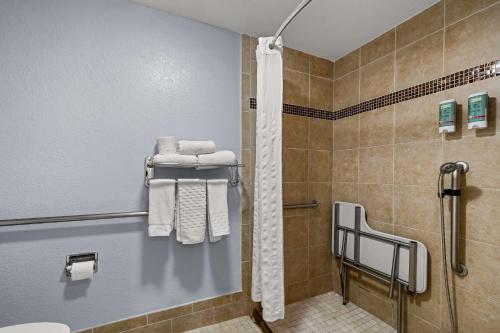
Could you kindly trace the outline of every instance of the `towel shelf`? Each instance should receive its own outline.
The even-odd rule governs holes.
[[[153,157],[149,156],[146,157],[144,162],[145,172],[145,186],[149,188],[149,181],[154,178],[154,173],[155,167],[170,168],[176,168],[180,169],[185,168],[193,168],[197,170],[201,170],[211,168],[229,168],[230,172],[230,176],[229,183],[233,186],[237,186],[240,180],[239,175],[238,168],[246,166],[244,164],[240,164],[237,160],[232,164],[221,164],[199,163],[181,163],[159,162],[154,161]]]

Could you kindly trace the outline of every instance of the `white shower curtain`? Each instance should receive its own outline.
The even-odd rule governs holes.
[[[282,186],[282,94],[283,90],[282,70],[281,37],[277,40],[275,49],[268,48],[273,37],[261,38],[256,49],[257,71],[257,100],[256,123],[256,150],[255,173],[253,240],[252,290],[252,299],[257,302],[261,302],[264,320],[269,322],[284,318],[284,280],[283,247]]]

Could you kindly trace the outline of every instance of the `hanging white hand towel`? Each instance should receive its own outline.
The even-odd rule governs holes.
[[[178,226],[177,233],[180,233],[180,238],[183,244],[193,244],[202,243],[204,240],[206,228],[206,180],[196,179],[178,179],[178,218],[177,222]]]
[[[176,181],[171,179],[151,179],[149,182],[149,197],[148,232],[150,237],[163,236],[169,236],[173,228],[175,208],[175,187]]]
[[[221,239],[222,236],[230,234],[230,229],[228,212],[227,193],[227,189],[228,179],[216,179],[214,180],[207,180],[207,191],[208,213],[209,237],[211,242],[215,242]]]
[[[282,80],[282,44],[281,37],[277,40],[274,49],[268,48],[273,37],[260,38],[256,51],[257,67],[257,100],[256,123],[256,151],[255,174],[254,209],[252,284],[252,299],[261,303],[263,310],[263,319],[269,322],[284,318],[284,281],[283,248],[282,186]]]

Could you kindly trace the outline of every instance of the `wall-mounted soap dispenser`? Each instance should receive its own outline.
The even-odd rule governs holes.
[[[440,102],[439,109],[439,133],[454,133],[456,129],[455,123],[456,121],[456,101],[453,99]]]
[[[487,127],[487,119],[488,97],[488,92],[479,92],[468,97],[468,129],[481,129]]]

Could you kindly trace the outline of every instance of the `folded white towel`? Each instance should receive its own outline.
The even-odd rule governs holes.
[[[149,183],[149,199],[148,232],[150,237],[163,236],[169,236],[173,227],[175,208],[175,187],[176,181],[171,179],[151,179]]]
[[[216,144],[212,141],[196,141],[180,140],[177,145],[177,150],[179,154],[186,155],[197,155],[214,153],[216,150]]]
[[[178,179],[178,207],[177,233],[181,233],[179,238],[183,244],[195,244],[204,242],[206,223],[206,180],[196,179]]]
[[[177,145],[176,140],[174,136],[169,136],[165,137],[161,137],[157,139],[157,145],[158,153],[162,155],[170,154],[172,153],[176,153]]]
[[[200,155],[198,157],[198,162],[201,164],[234,164],[236,161],[236,157],[233,151],[224,150],[226,151],[219,151],[215,153],[210,154]],[[199,169],[207,169],[214,168],[216,167],[204,166],[200,166]]]
[[[175,153],[171,154],[161,155],[159,154],[154,156],[154,162],[157,163],[170,163],[189,164],[195,164],[199,161],[198,160],[197,156],[193,155],[183,155]]]
[[[228,235],[230,232],[227,197],[227,187],[228,179],[217,179],[215,180],[207,180],[208,223],[209,225],[209,237],[211,242],[215,242],[221,239],[221,236]]]

